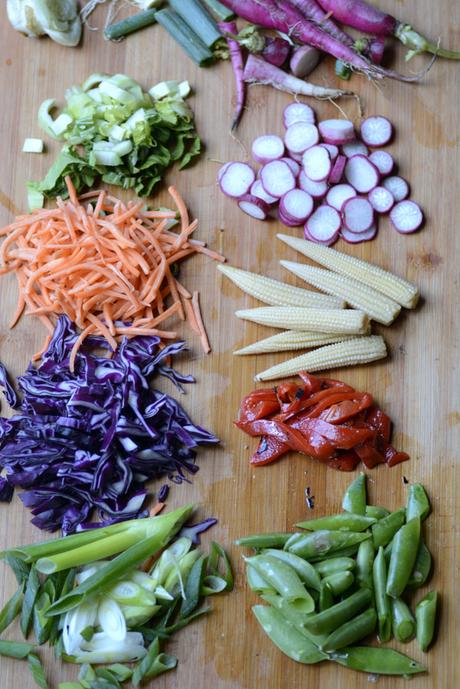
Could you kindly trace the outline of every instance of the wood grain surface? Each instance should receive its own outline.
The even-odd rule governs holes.
[[[395,421],[395,445],[411,454],[411,461],[389,470],[384,466],[368,472],[371,501],[393,509],[405,502],[404,476],[427,486],[434,511],[426,526],[428,543],[436,564],[431,586],[441,592],[441,625],[434,648],[423,657],[414,641],[401,649],[427,664],[429,672],[412,680],[411,689],[453,689],[460,686],[459,663],[458,547],[459,489],[458,463],[460,418],[459,369],[460,319],[458,315],[460,266],[459,109],[460,64],[438,60],[421,84],[407,85],[392,81],[376,84],[355,75],[349,85],[360,94],[365,113],[387,115],[396,125],[396,137],[389,149],[396,159],[401,174],[410,180],[412,195],[426,211],[426,226],[414,236],[399,236],[384,219],[377,240],[356,247],[339,242],[339,250],[368,259],[419,284],[423,299],[415,312],[404,312],[391,329],[383,328],[391,354],[387,360],[368,366],[331,372],[358,389],[370,391]],[[199,289],[214,352],[204,357],[196,337],[186,333],[192,350],[181,362],[181,369],[196,375],[197,382],[181,400],[196,421],[214,430],[223,441],[217,450],[200,452],[201,470],[192,483],[171,490],[170,508],[193,499],[201,504],[201,514],[220,519],[211,536],[229,545],[237,572],[236,592],[213,600],[213,614],[177,635],[167,648],[181,659],[177,670],[154,681],[157,689],[296,689],[301,686],[313,689],[361,689],[369,686],[368,677],[331,664],[307,667],[286,659],[267,639],[250,613],[256,597],[245,588],[240,550],[230,544],[236,537],[254,532],[290,529],[295,521],[307,517],[303,490],[308,486],[315,497],[315,517],[338,510],[343,490],[352,478],[297,455],[254,471],[247,462],[255,444],[232,426],[241,398],[253,388],[253,375],[287,355],[233,358],[232,350],[272,333],[269,329],[237,320],[233,311],[257,304],[218,274],[212,261],[196,256],[184,268],[184,283],[191,289]],[[194,88],[193,107],[206,149],[199,163],[186,172],[169,171],[167,181],[176,183],[201,223],[197,235],[225,253],[230,263],[277,278],[293,281],[279,265],[279,259],[303,260],[277,240],[278,222],[260,223],[243,214],[215,186],[217,162],[245,158],[255,135],[282,132],[281,110],[293,99],[267,87],[251,87],[238,141],[227,133],[232,107],[233,78],[228,63],[201,71],[188,60],[158,25],[115,45],[105,42],[100,31],[86,30],[79,49],[62,48],[49,40],[27,40],[9,27],[2,2],[0,29],[0,223],[5,224],[26,205],[25,180],[42,178],[59,147],[47,140],[47,154],[40,156],[20,153],[25,136],[42,136],[37,124],[37,108],[45,98],[55,97],[62,104],[64,90],[95,71],[126,72],[147,87],[163,79],[189,79]],[[7,325],[16,304],[15,279],[1,277],[0,357],[14,375],[20,374],[45,337],[41,324],[26,318],[11,332]],[[451,47],[460,46],[460,4],[451,0],[379,0],[379,4]],[[44,536],[29,523],[29,515],[16,495],[11,505],[0,505],[0,547],[40,540]],[[1,659],[0,687],[31,689],[34,685],[24,662]],[[50,687],[76,676],[75,668],[55,663],[46,653]],[[311,77],[318,84],[336,84],[332,61],[328,58]],[[0,570],[1,595],[4,600],[15,590],[12,576],[3,565]],[[405,71],[422,69],[426,57],[404,65],[399,47],[391,61]],[[320,119],[339,115],[329,102],[312,102]],[[346,114],[358,122],[357,103],[351,98],[339,103]],[[404,686],[405,679],[380,677],[378,686],[393,689]],[[101,8],[92,19],[93,26],[103,26],[104,12]],[[160,201],[167,202],[165,190],[160,191]]]

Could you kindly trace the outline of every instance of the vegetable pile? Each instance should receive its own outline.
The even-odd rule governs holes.
[[[423,223],[423,213],[416,203],[407,199],[410,187],[402,177],[392,174],[394,166],[393,156],[381,148],[389,142],[393,135],[393,126],[386,118],[378,116],[370,117],[361,122],[359,138],[351,121],[336,119],[322,121],[316,125],[314,110],[307,105],[295,102],[286,107],[284,112],[285,138],[274,135],[261,135],[252,142],[252,157],[262,167],[256,172],[248,163],[236,162],[226,163],[218,172],[218,183],[224,194],[237,200],[241,210],[256,219],[264,220],[275,214],[283,224],[289,227],[304,226],[305,239],[327,245],[335,244],[339,237],[352,244],[374,239],[378,230],[378,215],[388,214],[395,229],[402,234],[415,232]],[[374,152],[369,152],[368,146],[375,148]]]
[[[149,383],[156,374],[168,377],[178,386],[195,381],[192,377],[182,375],[169,366],[168,359],[184,350],[183,341],[161,348],[159,337],[141,336],[123,341],[111,357],[97,352],[108,347],[103,338],[90,335],[76,354],[74,372],[70,368],[70,361],[76,343],[80,338],[75,327],[65,315],[59,321],[39,368],[30,367],[17,381],[24,398],[19,404],[11,385],[7,389],[11,405],[19,412],[11,418],[0,418],[0,466],[6,470],[6,476],[0,478],[2,499],[11,500],[14,486],[24,488],[21,499],[34,515],[32,523],[42,529],[53,531],[60,528],[68,534],[83,526],[95,509],[104,523],[141,516],[148,493],[144,486],[147,480],[167,475],[175,484],[187,480],[186,474],[197,472],[196,449],[199,445],[218,443],[217,438],[192,422],[181,406],[173,397],[150,387]]]
[[[395,450],[391,445],[391,419],[376,405],[370,393],[358,392],[348,385],[339,381],[316,377],[302,371],[298,373],[302,383],[282,382],[274,388],[255,390],[243,399],[235,425],[250,436],[261,438],[258,449],[251,458],[251,465],[260,466],[272,463],[290,451],[297,451],[341,471],[352,471],[361,460],[368,469],[385,462],[389,468],[409,459],[408,454]]]
[[[302,522],[296,525],[307,532],[263,534],[240,538],[236,544],[256,549],[256,555],[246,558],[248,586],[270,605],[256,605],[252,609],[263,630],[275,645],[287,656],[298,662],[308,664],[331,660],[351,669],[377,674],[406,676],[426,671],[423,665],[391,648],[354,645],[377,630],[380,643],[387,643],[393,636],[397,642],[407,643],[416,636],[421,651],[427,651],[434,637],[437,597],[436,591],[430,592],[417,603],[414,616],[406,600],[409,594],[426,583],[431,569],[431,555],[421,535],[421,523],[431,510],[428,498],[421,484],[410,484],[406,507],[391,513],[384,508],[367,505],[365,478],[362,473],[349,487],[344,496],[342,513]]]

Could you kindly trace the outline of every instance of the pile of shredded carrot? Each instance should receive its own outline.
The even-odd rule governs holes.
[[[205,247],[205,243],[190,238],[197,226],[197,219],[191,222],[184,202],[174,187],[168,188],[180,216],[180,231],[171,231],[171,220],[176,218],[176,211],[145,210],[145,201],[123,203],[103,190],[89,192],[78,198],[71,180],[66,178],[69,200],[57,199],[57,208],[36,210],[30,214],[17,217],[14,222],[0,231],[5,238],[0,250],[1,274],[15,271],[18,283],[19,293],[18,305],[10,326],[14,327],[23,313],[37,316],[50,332],[43,349],[34,356],[37,360],[46,348],[54,330],[54,322],[59,315],[67,314],[82,331],[72,351],[71,368],[80,345],[89,334],[103,335],[114,350],[122,336],[150,335],[173,340],[177,332],[158,328],[165,320],[174,315],[187,322],[200,337],[204,351],[209,353],[210,347],[200,309],[198,292],[191,293],[173,276],[172,265],[195,253],[201,253],[219,261],[225,261],[225,257]]]

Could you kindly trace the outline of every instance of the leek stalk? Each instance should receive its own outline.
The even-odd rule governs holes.
[[[169,5],[183,20],[211,51],[219,41],[223,38],[215,21],[197,0],[169,0]]]
[[[208,65],[213,59],[213,54],[201,39],[192,30],[189,26],[177,13],[167,8],[156,12],[156,21],[165,29],[189,56],[193,61],[201,67]]]
[[[235,18],[234,12],[227,8],[222,3],[217,0],[203,0],[204,3],[213,14],[216,15],[219,20],[224,22],[229,21]]]
[[[108,40],[116,41],[122,38],[141,29],[151,25],[156,22],[156,9],[149,9],[142,12],[137,13],[110,25],[105,28],[104,33],[104,37]]]

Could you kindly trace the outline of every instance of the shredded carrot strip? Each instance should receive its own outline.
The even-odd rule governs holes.
[[[203,349],[205,353],[210,353],[211,349],[209,341],[204,325],[201,312],[199,301],[199,292],[195,291],[192,298],[192,304],[198,326],[200,333],[200,337]]]
[[[151,509],[148,516],[152,517],[160,513],[164,508],[166,504],[167,503],[161,502],[157,502]]]

